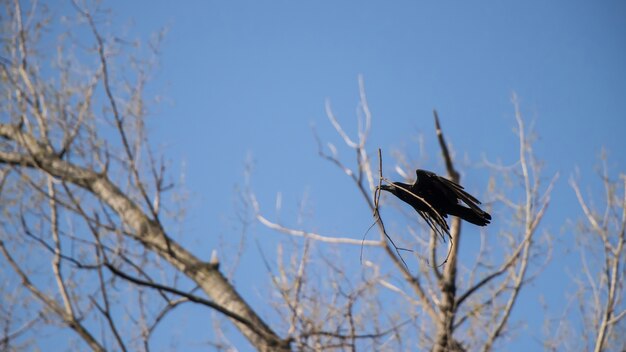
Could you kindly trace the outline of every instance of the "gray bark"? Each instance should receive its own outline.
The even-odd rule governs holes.
[[[0,151],[0,163],[40,170],[62,181],[76,185],[90,192],[109,206],[132,231],[132,236],[199,285],[213,302],[232,314],[230,318],[245,337],[260,351],[290,351],[290,342],[280,338],[253,310],[242,298],[219,270],[218,265],[206,263],[202,261],[169,237],[159,223],[150,218],[137,204],[130,199],[110,180],[105,172],[98,172],[75,165],[60,158],[50,147],[24,131],[18,125],[0,124],[0,137],[13,141],[23,153]],[[244,319],[234,319],[233,316],[238,316]]]

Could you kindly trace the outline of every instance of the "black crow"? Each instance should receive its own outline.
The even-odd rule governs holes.
[[[429,171],[419,169],[415,171],[417,177],[413,185],[398,182],[394,182],[390,185],[382,185],[381,189],[391,193],[413,207],[426,221],[431,228],[438,232],[434,225],[438,225],[440,229],[447,233],[450,231],[447,223],[444,218],[449,214],[457,217],[479,226],[484,226],[490,223],[491,215],[479,208],[480,201],[465,191],[463,187],[456,183]],[[459,201],[462,201],[466,206],[462,205]]]

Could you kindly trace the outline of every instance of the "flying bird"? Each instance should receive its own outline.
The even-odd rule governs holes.
[[[400,182],[394,182],[389,185],[382,185],[381,189],[391,193],[414,208],[424,219],[433,230],[443,236],[443,232],[449,235],[449,228],[445,219],[448,215],[452,215],[479,226],[485,226],[490,223],[491,215],[479,208],[480,201],[465,191],[463,187],[456,183],[429,171],[419,169],[415,171],[417,177],[413,185]]]

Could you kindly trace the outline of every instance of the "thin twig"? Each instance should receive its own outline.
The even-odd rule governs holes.
[[[391,243],[395,250],[399,258],[408,270],[408,265],[402,256],[399,250],[405,250],[410,251],[410,250],[398,247],[392,239],[387,233],[385,229],[384,224],[380,215],[378,205],[381,192],[382,181],[384,180],[382,173],[382,153],[380,148],[378,149],[379,167],[379,182],[378,187],[375,191],[374,210],[374,216],[375,220],[379,225],[383,234],[387,240]],[[362,249],[361,251],[361,263],[362,261]]]

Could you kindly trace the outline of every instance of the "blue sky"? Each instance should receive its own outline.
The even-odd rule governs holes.
[[[476,167],[483,155],[509,164],[518,158],[510,94],[517,92],[525,118],[533,122],[539,138],[536,144],[537,157],[545,162],[547,176],[561,172],[544,227],[566,242],[572,231],[563,225],[581,214],[567,180],[579,166],[584,190],[597,190],[597,159],[602,147],[606,147],[613,176],[626,168],[626,30],[626,3],[619,1],[490,1],[476,2],[274,1],[175,1],[110,1],[118,28],[130,36],[147,37],[164,26],[168,27],[159,67],[149,89],[165,97],[164,102],[152,107],[150,124],[154,141],[172,162],[174,174],[184,168],[190,199],[183,241],[197,246],[196,254],[206,257],[222,241],[228,241],[239,226],[234,212],[235,186],[243,184],[244,163],[250,154],[254,162],[252,185],[265,209],[272,209],[277,191],[283,193],[284,221],[294,225],[293,211],[306,194],[311,214],[306,223],[313,230],[359,238],[372,219],[355,189],[335,167],[319,158],[310,126],[314,123],[322,139],[340,143],[324,116],[324,102],[328,98],[341,123],[352,133],[356,132],[357,76],[363,75],[374,120],[369,145],[371,153],[381,146],[388,161],[385,173],[393,176],[390,152],[397,148],[417,157],[416,136],[423,133],[428,154],[423,168],[443,173],[432,122],[432,109],[438,110],[447,138],[460,159],[467,156],[471,163],[463,170],[468,189],[478,192],[486,188],[486,181]],[[564,251],[557,251],[547,270],[524,293],[515,312],[515,318],[528,320],[531,325],[518,331],[519,343],[507,349],[521,351],[536,345],[543,318],[536,299],[542,291],[548,301],[557,304],[569,290],[564,275],[572,264]],[[260,308],[267,283],[256,278],[266,278],[256,246],[251,240],[234,279],[251,304]],[[271,248],[284,237],[255,226],[249,235]],[[64,6],[51,9],[60,13],[71,8]],[[356,255],[353,266],[360,266]]]

